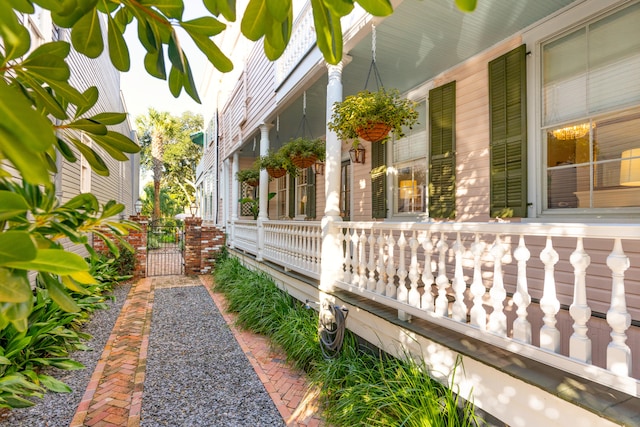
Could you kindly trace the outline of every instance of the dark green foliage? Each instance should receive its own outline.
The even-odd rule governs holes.
[[[347,330],[341,352],[335,359],[323,359],[318,338],[318,317],[315,311],[307,309],[278,288],[270,278],[262,273],[249,272],[236,258],[229,257],[226,251],[217,261],[214,273],[215,290],[224,293],[229,303],[229,310],[238,313],[238,324],[254,332],[265,334],[286,352],[288,362],[308,372],[312,381],[321,391],[324,417],[329,424],[336,426],[365,426],[468,427],[482,425],[483,421],[475,415],[472,403],[460,399],[450,387],[446,387],[429,376],[430,369],[423,360],[416,360],[406,355],[402,360],[385,354],[361,350],[355,336]]]

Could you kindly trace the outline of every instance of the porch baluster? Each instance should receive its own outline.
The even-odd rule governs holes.
[[[527,320],[527,309],[531,302],[531,298],[528,292],[528,285],[526,271],[527,262],[530,258],[530,252],[525,244],[524,236],[520,234],[518,247],[514,251],[514,257],[517,261],[517,279],[516,292],[513,297],[514,302],[518,307],[516,312],[518,317],[515,319],[513,327],[513,338],[531,345],[532,339],[531,323]]]
[[[448,316],[448,309],[447,288],[449,285],[449,281],[446,275],[446,253],[448,249],[448,246],[446,242],[446,236],[444,233],[440,233],[440,238],[436,244],[436,248],[439,253],[438,264],[438,275],[436,278],[436,285],[438,289],[438,295],[435,304],[435,313],[442,316]]]
[[[502,259],[506,252],[505,247],[498,234],[490,252],[494,259],[494,272],[493,283],[490,292],[493,310],[489,317],[488,330],[493,333],[504,336],[506,336],[506,316],[504,312],[504,301],[506,298],[506,291],[504,287],[504,279],[502,267]]]
[[[457,238],[455,243],[452,248],[455,254],[455,270],[452,284],[452,288],[455,294],[455,300],[452,307],[452,318],[457,321],[466,323],[467,312],[467,308],[464,301],[464,292],[466,289],[466,284],[463,276],[462,259],[464,247],[461,241],[460,233],[457,233]]]
[[[377,266],[376,270],[378,274],[378,279],[376,287],[376,293],[383,295],[385,294],[386,274],[384,262],[384,253],[385,239],[381,228],[377,241],[378,247],[378,255]]]
[[[369,236],[367,240],[369,245],[369,257],[367,266],[368,272],[367,290],[371,291],[375,290],[376,283],[375,278],[375,266],[376,268],[375,259],[375,243],[376,241],[373,230],[369,230]]]
[[[626,308],[626,302],[624,280],[624,273],[630,266],[629,258],[624,254],[620,237],[616,238],[612,252],[607,258],[606,262],[612,273],[612,286],[611,305],[606,316],[607,322],[612,330],[610,334],[612,341],[608,344],[607,351],[607,368],[616,374],[628,376],[631,374],[632,362],[631,352],[629,346],[625,343],[627,338],[626,332],[631,323],[631,317]]]
[[[385,292],[385,296],[392,298],[396,297],[395,275],[396,271],[394,261],[394,252],[395,240],[391,231],[388,236],[387,241],[388,256],[386,269],[387,275],[387,284]]]
[[[359,277],[359,237],[356,230],[354,229],[351,235],[352,249],[352,253],[353,257],[352,262],[352,277],[351,284],[357,286],[358,286],[360,280]]]
[[[470,321],[472,326],[476,326],[482,330],[486,330],[486,311],[483,306],[483,298],[486,292],[486,289],[483,283],[481,265],[481,257],[485,248],[485,243],[480,240],[480,236],[476,233],[474,242],[471,247],[471,251],[474,257],[474,267],[473,280],[470,289],[471,293],[473,296],[473,305],[470,311]]]
[[[344,249],[344,255],[343,264],[344,268],[342,281],[350,284],[351,276],[351,260],[350,249],[349,232],[348,228],[341,230],[340,235],[341,244]]]
[[[361,232],[359,239],[359,280],[358,285],[360,289],[365,289],[367,281],[366,262],[366,244],[367,240],[364,229]]]
[[[570,255],[570,262],[574,268],[574,295],[573,302],[570,307],[570,315],[574,321],[573,326],[574,332],[570,338],[570,357],[590,364],[592,357],[592,344],[587,335],[588,330],[587,323],[591,316],[591,310],[587,303],[585,277],[586,279],[586,270],[590,263],[590,258],[584,249],[582,236],[577,239],[576,250]]]
[[[409,270],[410,289],[408,297],[408,301],[409,305],[416,307],[420,307],[420,295],[418,289],[419,272],[418,270],[417,251],[419,244],[418,240],[416,237],[416,233],[417,232],[413,231],[412,236],[409,241],[409,245],[411,250],[411,262]]]
[[[408,301],[408,293],[405,281],[408,273],[405,267],[405,249],[407,242],[403,232],[401,232],[398,242],[399,252],[399,257],[397,274],[399,283],[398,285],[397,298],[398,302],[407,303]]]
[[[541,310],[545,313],[543,318],[544,324],[540,331],[540,347],[558,353],[560,348],[560,332],[555,326],[557,322],[556,315],[560,309],[560,304],[556,296],[556,289],[554,275],[554,265],[559,261],[559,255],[553,248],[551,236],[547,236],[546,245],[540,254],[540,258],[545,266],[545,271],[543,296],[540,301]]]
[[[433,242],[432,244],[430,232],[425,235],[420,236],[422,246],[424,250],[424,266],[421,278],[424,285],[424,291],[421,298],[421,308],[430,312],[434,312],[434,301],[432,291],[432,285],[435,279],[433,273],[431,262],[432,262]]]

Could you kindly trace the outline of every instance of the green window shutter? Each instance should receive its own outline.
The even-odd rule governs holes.
[[[309,167],[306,172],[307,174],[307,196],[306,213],[306,217],[310,219],[316,219],[316,188],[315,184],[316,178],[314,167]]]
[[[292,173],[288,175],[289,179],[289,204],[288,209],[289,213],[288,215],[291,219],[295,218],[296,214],[296,205],[295,194],[296,190],[295,181],[295,177]]]
[[[387,217],[387,201],[386,192],[387,188],[386,175],[386,145],[379,143],[371,143],[372,158],[371,182],[372,188],[372,218],[383,219]]]
[[[526,165],[527,161],[526,110],[526,45],[521,46],[494,60],[489,63],[490,130],[490,217],[527,217],[527,194]]]
[[[455,91],[455,80],[437,88],[432,89],[429,93],[430,150],[429,157],[429,216],[433,218],[455,218],[455,104],[456,100]]]

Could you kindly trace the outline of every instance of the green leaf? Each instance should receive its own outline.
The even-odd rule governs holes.
[[[101,12],[106,14],[110,14],[117,10],[121,3],[117,3],[111,0],[99,0],[99,1],[97,5],[97,9]],[[124,8],[120,9],[123,10]]]
[[[186,78],[184,81],[184,86],[185,90],[191,97],[195,102],[202,103],[197,92],[190,67],[188,62],[185,57]]]
[[[172,28],[171,35],[168,45],[168,54],[170,61],[175,68],[182,73],[184,73],[185,69],[184,65],[185,61],[184,53],[181,48],[177,35]]]
[[[94,142],[100,146],[106,151],[109,156],[118,161],[126,161],[130,159],[121,151],[114,148],[105,142],[101,139],[102,137],[96,135],[92,135],[91,138]]]
[[[215,16],[223,15],[225,19],[231,22],[235,22],[236,18],[236,0],[203,0],[205,7]]]
[[[91,166],[93,171],[99,175],[104,176],[109,176],[109,170],[103,159],[91,148],[74,138],[71,138],[71,141],[81,153]]]
[[[342,59],[342,51],[343,45],[341,24],[339,16],[334,14],[325,7],[323,0],[311,0],[317,39],[317,44],[326,61],[331,64],[338,64]]]
[[[272,18],[278,22],[282,22],[289,17],[292,13],[292,5],[291,0],[266,0],[267,9]]]
[[[3,154],[15,167],[20,173],[25,181],[32,184],[46,185],[50,185],[50,178],[48,170],[48,165],[43,153],[36,153],[30,152],[19,143],[20,138],[0,127],[0,154]],[[2,103],[2,99],[0,99],[0,104]]]
[[[84,369],[84,365],[76,361],[70,359],[64,358],[50,358],[49,361],[50,365],[64,370],[75,370]]]
[[[375,16],[387,16],[393,14],[393,7],[390,0],[357,0],[360,5],[369,13]]]
[[[162,50],[158,50],[160,51],[149,52],[145,55],[144,62],[145,70],[152,76],[164,80],[167,78],[164,60],[164,55]]]
[[[168,82],[170,91],[175,98],[179,96],[183,86],[183,75],[176,68],[172,66],[170,71],[169,78]]]
[[[68,393],[73,392],[71,388],[63,382],[51,376],[43,374],[38,374],[38,378],[42,386],[51,391],[59,393]]]
[[[61,81],[67,81],[70,77],[70,70],[63,57],[51,54],[42,53],[35,56],[31,56],[22,63],[22,66],[31,73],[40,76],[45,76],[46,78]]]
[[[66,160],[72,163],[77,161],[77,158],[76,158],[74,153],[71,149],[66,142],[59,138],[58,138],[56,142],[56,147]]]
[[[68,118],[65,110],[54,96],[51,89],[42,86],[40,82],[28,74],[23,72],[20,70],[16,70],[16,74],[23,80],[24,84],[27,84],[32,90],[37,102],[41,108],[44,108],[46,112],[61,120],[64,120]]]
[[[98,0],[62,0],[62,5],[57,12],[52,14],[52,18],[55,24],[64,28],[72,28],[83,17],[90,13],[95,13],[95,10]]]
[[[6,220],[12,217],[23,213],[30,209],[26,200],[21,195],[10,191],[0,190],[0,221]],[[1,263],[2,241],[3,237],[7,232],[0,233],[0,261]]]
[[[114,131],[108,131],[106,135],[94,136],[94,140],[98,141],[99,140],[103,146],[106,145],[113,148],[123,152],[130,153],[136,153],[140,151],[140,147],[133,141],[126,136],[118,132]]]
[[[73,25],[71,40],[75,49],[79,52],[84,54],[90,58],[97,58],[102,52],[104,48],[104,44],[100,25],[100,21],[97,10],[94,9],[85,15]]]
[[[477,5],[477,0],[455,0],[456,5],[461,11],[466,12],[473,12],[475,9]]]
[[[70,51],[70,43],[63,41],[56,41],[43,44],[38,47],[32,52],[29,54],[29,58],[34,58],[41,55],[47,54],[56,56],[62,58],[66,58]]]
[[[71,278],[71,276],[61,276],[61,280],[63,285],[68,289],[74,292],[79,293],[85,295],[90,295],[91,292]],[[88,272],[83,272],[83,274],[86,274],[92,277]],[[94,281],[95,283],[95,278]]]
[[[63,4],[64,3],[58,0],[33,0],[33,3],[37,4],[43,8],[55,13],[59,12],[62,8]]]
[[[79,312],[80,308],[74,300],[68,294],[60,284],[58,281],[52,278],[44,283],[49,293],[49,295],[54,302],[59,305],[62,310],[68,312]]]
[[[338,16],[345,16],[351,13],[354,7],[353,0],[334,0],[329,2],[325,2],[325,6],[333,13]]]
[[[31,40],[28,30],[18,22],[17,17],[13,10],[7,2],[0,2],[0,37],[3,42],[3,51],[5,61],[17,58],[28,52]]]
[[[129,71],[130,67],[130,60],[129,51],[122,32],[112,17],[108,14],[108,43],[110,59],[117,70],[124,72]]]
[[[138,20],[138,38],[147,51],[148,52],[155,52],[161,49],[161,45],[158,41],[151,25],[148,21],[144,20]]]
[[[10,302],[0,303],[0,310],[7,319],[12,322],[23,320],[28,318],[33,306],[33,298],[31,298],[27,301],[16,303],[8,303]],[[30,336],[23,338],[26,342],[26,345],[22,340],[15,345],[17,346],[8,346],[5,356],[9,358],[14,351],[19,351],[30,342],[31,338]],[[14,326],[21,326],[14,323]],[[24,332],[22,328],[21,332]]]
[[[36,11],[35,10],[33,6],[29,1],[25,0],[7,0],[8,4],[14,9],[20,12],[28,14],[32,14]]]
[[[267,8],[265,0],[250,0],[242,19],[241,28],[242,33],[249,39],[253,41],[259,40],[265,33],[267,24],[267,20],[269,16],[266,9]]]
[[[188,32],[189,34],[196,45],[206,56],[211,63],[221,72],[230,72],[233,68],[233,63],[218,47],[214,42],[207,37],[200,34]]]
[[[67,124],[64,126],[69,128],[81,130],[92,134],[99,135],[106,135],[108,131],[106,126],[103,124],[87,118],[83,118]]]
[[[3,79],[0,79],[0,128],[3,128],[17,138],[11,143],[20,146],[23,151],[42,152],[48,149],[56,141],[51,122],[47,119],[32,109],[31,102],[25,98],[22,92],[16,88],[7,85]],[[0,150],[4,150],[5,147],[0,143]]]
[[[186,31],[190,33],[197,33],[209,37],[214,36],[222,32],[226,28],[226,24],[223,23],[212,17],[204,16],[206,17],[197,18],[193,20],[185,21],[181,23],[182,28]]]
[[[101,123],[105,125],[116,125],[121,123],[125,121],[127,117],[127,113],[107,112],[99,113],[89,118],[92,120]]]
[[[7,358],[3,356],[0,356],[0,365],[9,365],[13,363]]]
[[[28,261],[17,261],[5,262],[4,264],[9,267],[24,270],[33,270],[43,272],[47,272],[60,275],[68,275],[75,272],[82,271],[88,271],[89,267],[84,259],[80,255],[60,249],[39,249],[35,258]]]
[[[92,86],[87,89],[81,95],[85,101],[84,104],[80,105],[76,104],[78,108],[75,114],[75,118],[79,117],[93,107],[96,103],[99,97],[99,92],[96,86]]]
[[[83,193],[78,195],[77,195],[63,205],[62,207],[67,209],[74,210],[85,210],[91,212],[96,212],[99,208],[99,203],[95,195],[91,193]]]
[[[14,271],[0,267],[0,302],[17,303],[22,303],[30,301],[33,297],[32,291],[26,273],[22,271]]]
[[[40,77],[55,91],[56,95],[68,102],[70,102],[78,106],[84,106],[88,101],[86,97],[81,93],[77,89],[65,82],[59,81],[54,80],[44,76]]]
[[[146,5],[153,6],[159,10],[168,17],[180,20],[184,11],[184,5],[182,0],[141,0],[140,3]]]
[[[278,22],[272,19],[265,36],[265,52],[268,58],[273,61],[280,57],[284,51],[289,41],[291,35],[292,25],[292,17],[281,22]],[[266,49],[267,45],[269,45],[271,49]]]
[[[86,271],[81,271],[83,272],[79,272],[71,273],[69,276],[70,277],[75,281],[81,284],[86,284],[84,285],[93,284],[97,284],[96,280],[90,273]],[[63,277],[67,277],[68,276],[63,276]]]

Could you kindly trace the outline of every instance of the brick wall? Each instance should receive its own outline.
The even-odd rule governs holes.
[[[146,277],[147,232],[148,218],[144,216],[130,216],[129,219],[140,226],[140,230],[131,230],[127,236],[124,236],[124,240],[128,242],[133,248],[135,252],[136,261],[133,275],[135,279]],[[109,252],[109,249],[102,239],[94,236],[93,241],[93,249],[99,252]],[[115,240],[113,235],[107,228],[100,231],[113,240]]]

